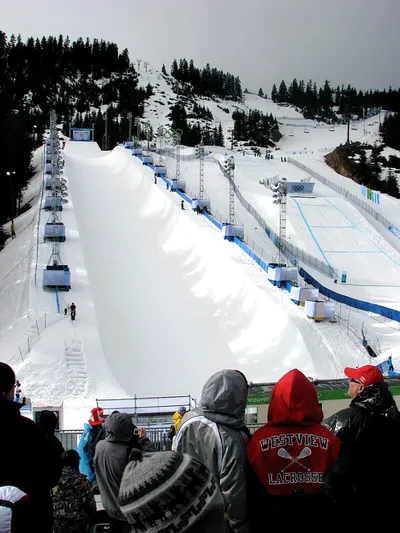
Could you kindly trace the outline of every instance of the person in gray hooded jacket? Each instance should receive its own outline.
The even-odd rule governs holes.
[[[249,438],[249,433],[245,425],[244,419],[248,392],[247,380],[241,372],[234,370],[223,370],[216,373],[208,379],[203,388],[200,406],[183,417],[177,437],[177,451],[188,454],[202,463],[211,471],[217,480],[225,501],[226,515],[229,530],[236,533],[247,533],[251,530],[247,519],[246,476],[247,467],[246,448]]]
[[[94,464],[96,474],[96,478],[100,492],[102,503],[105,510],[111,519],[113,532],[124,531],[124,523],[126,520],[119,507],[118,500],[118,496],[121,482],[124,470],[129,461],[129,458],[132,448],[137,448],[142,450],[151,452],[156,451],[149,439],[145,438],[139,439],[139,429],[132,422],[131,415],[117,412],[113,412],[110,416],[106,418],[105,425],[106,435],[105,440],[98,442],[95,449]],[[126,531],[130,530],[126,525]]]

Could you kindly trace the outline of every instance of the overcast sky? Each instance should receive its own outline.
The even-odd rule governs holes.
[[[282,79],[314,79],[320,86],[326,78],[335,86],[349,83],[360,89],[389,87],[398,88],[400,83],[399,59],[400,55],[400,0],[165,0],[70,0],[60,1],[38,0],[0,0],[0,29],[9,35],[21,33],[24,42],[28,36],[69,35],[71,39],[87,36],[116,42],[121,49],[128,48],[131,60],[139,58],[148,61],[158,69],[164,61],[168,70],[174,58],[194,59],[196,66],[203,67],[207,61],[213,66],[239,76],[243,87],[253,91],[261,87],[269,94],[273,83],[279,84]]]

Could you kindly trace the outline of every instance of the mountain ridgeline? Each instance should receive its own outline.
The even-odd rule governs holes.
[[[140,86],[139,77],[126,49],[121,51],[115,43],[89,38],[71,41],[68,36],[29,38],[24,42],[19,34],[8,36],[0,30],[0,175],[0,248],[5,238],[1,225],[18,215],[22,194],[32,176],[31,159],[32,151],[42,144],[43,133],[48,126],[50,110],[55,109],[64,134],[68,136],[70,127],[94,127],[94,139],[101,147],[105,130],[105,116],[108,124],[108,147],[112,148],[118,143],[128,138],[130,113],[133,117],[143,117],[146,101],[156,90],[149,84],[145,87]],[[244,100],[240,78],[212,67],[208,63],[202,68],[196,67],[193,61],[182,58],[173,62],[169,73],[163,65],[162,74],[177,97],[177,101],[170,108],[169,118],[173,127],[183,130],[182,144],[195,146],[202,137],[205,143],[224,146],[225,142],[222,126],[213,116],[206,104],[208,99],[218,103],[218,107],[230,116],[234,122],[229,142],[266,147],[273,146],[281,136],[276,118],[256,110],[242,111],[236,104]],[[361,116],[364,109],[381,107],[398,113],[400,107],[400,90],[391,90],[361,92],[351,87],[332,89],[328,81],[319,90],[315,83],[293,80],[288,88],[283,80],[278,88],[274,85],[271,96],[275,102],[296,107],[307,116],[329,122],[342,121],[353,115]],[[382,135],[387,145],[400,148],[400,115],[395,113],[385,118],[382,127]],[[259,96],[268,96],[260,89]]]
[[[299,81],[295,78],[288,86],[283,79],[279,86],[273,85],[271,93],[271,98],[274,102],[291,104],[300,110],[306,118],[314,118],[333,123],[347,120],[349,116],[361,118],[368,110],[380,108],[395,112],[400,112],[400,89],[394,90],[390,87],[386,90],[370,90],[366,91],[358,90],[350,85],[333,88],[327,79],[322,87],[318,88],[316,83],[311,80],[305,83],[303,79]],[[260,88],[259,95],[265,94]]]

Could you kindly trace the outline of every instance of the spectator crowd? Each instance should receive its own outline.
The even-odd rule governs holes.
[[[22,533],[34,531],[45,533],[86,533],[97,520],[95,494],[99,494],[111,533],[262,533],[275,523],[301,527],[337,516],[358,516],[360,527],[366,502],[378,509],[392,509],[397,496],[393,484],[399,475],[397,455],[400,443],[400,416],[392,394],[380,370],[372,365],[343,369],[349,381],[350,405],[325,420],[314,384],[296,368],[286,373],[273,388],[266,423],[251,435],[245,423],[248,391],[248,382],[243,372],[227,369],[213,374],[204,385],[199,406],[191,411],[180,407],[173,417],[174,424],[171,428],[172,451],[157,451],[144,430],[133,423],[131,415],[115,411],[106,417],[100,407],[94,408],[81,436],[77,450],[65,450],[56,436],[57,414],[42,410],[37,424],[20,414],[21,403],[15,397],[17,382],[13,368],[0,362],[0,414],[3,424],[3,434],[0,440],[0,533]]]

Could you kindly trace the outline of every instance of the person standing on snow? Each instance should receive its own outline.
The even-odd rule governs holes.
[[[247,488],[246,484],[247,464],[246,448],[250,435],[244,421],[247,402],[248,390],[247,380],[241,372],[236,370],[223,370],[216,373],[208,379],[203,388],[202,395],[199,407],[185,414],[182,420],[176,441],[177,451],[188,454],[202,463],[212,472],[216,479],[225,502],[226,519],[231,530],[236,533],[250,533],[250,527],[247,514]]]
[[[74,321],[76,317],[76,305],[73,303],[72,303],[70,308],[71,316],[71,321]]]
[[[282,516],[291,524],[300,525],[302,514],[309,522],[309,516],[318,513],[324,516],[329,508],[330,502],[323,492],[323,475],[329,465],[339,456],[340,440],[330,433],[328,429],[321,424],[323,413],[318,401],[316,389],[303,373],[295,368],[283,376],[276,384],[272,392],[268,413],[268,422],[254,433],[247,448],[247,456],[252,469],[261,484],[248,498],[252,508],[249,512],[255,531],[261,531],[264,526],[266,513],[272,521]]]
[[[182,198],[181,203],[181,209],[184,210],[184,201]]]

